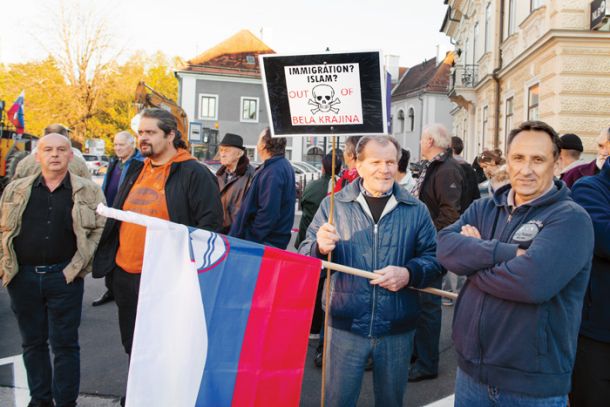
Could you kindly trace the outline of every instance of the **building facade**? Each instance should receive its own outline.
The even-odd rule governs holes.
[[[499,148],[505,151],[507,135],[513,127],[526,120],[542,120],[554,127],[560,134],[575,133],[583,139],[586,153],[593,154],[596,148],[594,141],[601,129],[610,125],[610,34],[605,16],[605,1],[575,0],[444,0],[448,7],[441,30],[449,36],[455,44],[456,61],[452,69],[449,96],[456,106],[451,113],[453,120],[453,133],[463,138],[465,143],[465,158],[472,159],[485,148]]]
[[[412,67],[401,76],[399,82],[392,90],[391,109],[391,132],[404,148],[411,151],[412,161],[418,161],[420,153],[420,139],[422,130],[425,125],[433,123],[441,123],[451,130],[452,126],[452,119],[451,112],[454,105],[447,96],[451,66],[453,62],[453,53],[449,53],[444,60],[437,64],[437,58],[432,58]]]
[[[215,155],[218,143],[227,132],[242,135],[250,159],[257,161],[256,145],[260,132],[269,125],[258,59],[258,55],[276,53],[248,30],[243,30],[228,39],[190,60],[179,70],[174,72],[179,82],[179,103],[186,113],[191,123],[202,124],[203,143],[195,145],[195,152],[198,158],[211,158]],[[302,151],[295,152],[289,139],[287,153],[289,159],[295,153],[300,157]],[[303,143],[296,143],[300,147]]]

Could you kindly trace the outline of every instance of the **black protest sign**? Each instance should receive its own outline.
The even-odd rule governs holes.
[[[269,115],[272,136],[291,136],[357,134],[387,134],[384,70],[381,61],[381,53],[377,51],[367,52],[333,53],[306,55],[260,55],[261,71]]]

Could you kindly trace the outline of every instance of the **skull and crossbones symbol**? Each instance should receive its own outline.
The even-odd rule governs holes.
[[[336,114],[340,109],[332,107],[335,105],[341,103],[339,99],[334,97],[335,93],[334,89],[330,86],[325,84],[315,86],[312,90],[313,98],[308,100],[308,104],[312,105],[317,107],[315,109],[311,109],[312,114],[315,114],[319,112],[327,112],[331,111]]]

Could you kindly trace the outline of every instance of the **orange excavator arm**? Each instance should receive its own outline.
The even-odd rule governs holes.
[[[140,81],[137,86],[135,96],[135,101],[138,112],[139,112],[147,108],[160,108],[168,111],[173,115],[177,122],[178,128],[182,136],[182,140],[189,144],[188,139],[188,131],[189,125],[188,118],[184,110],[172,100],[159,93],[142,81]]]

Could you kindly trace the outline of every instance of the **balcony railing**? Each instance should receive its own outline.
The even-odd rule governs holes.
[[[478,80],[478,65],[456,65],[453,69],[451,76],[451,83],[450,89],[452,90],[455,88],[472,88],[477,84]]]

